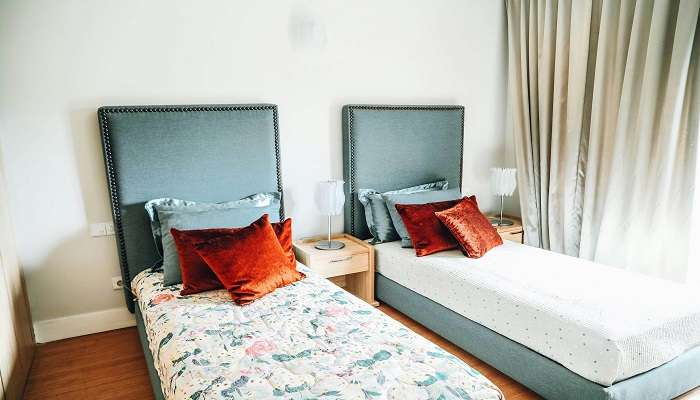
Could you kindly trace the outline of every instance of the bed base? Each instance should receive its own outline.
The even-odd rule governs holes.
[[[483,361],[547,399],[558,400],[667,400],[672,399],[700,385],[700,345],[664,365],[606,387],[583,378],[550,359],[475,322],[377,273],[375,286],[376,298],[403,313]]]
[[[160,382],[160,378],[155,368],[152,353],[151,353],[148,339],[145,328],[143,317],[139,305],[135,301],[135,315],[138,332],[144,355],[155,400],[165,400],[165,399]]]

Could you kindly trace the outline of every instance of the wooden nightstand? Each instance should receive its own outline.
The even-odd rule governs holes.
[[[513,225],[507,226],[494,226],[503,240],[508,240],[513,241],[519,243],[524,243],[524,232],[521,221],[519,218],[512,217],[504,215],[504,220],[508,220],[513,221]]]
[[[376,306],[380,305],[374,298],[374,247],[366,242],[346,234],[333,236],[332,240],[342,241],[346,246],[341,250],[320,250],[313,247],[319,238],[300,239],[294,242],[294,250],[298,261],[305,265],[329,280],[372,305]]]

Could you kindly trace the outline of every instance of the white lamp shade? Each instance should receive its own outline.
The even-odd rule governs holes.
[[[344,181],[340,180],[321,181],[317,185],[315,195],[316,204],[319,210],[322,215],[337,215],[342,213],[345,200],[344,191]]]
[[[491,168],[491,189],[495,196],[511,196],[516,188],[516,169],[512,168]]]

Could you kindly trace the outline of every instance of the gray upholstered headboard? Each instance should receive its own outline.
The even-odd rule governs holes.
[[[154,264],[159,259],[152,237],[144,205],[146,201],[161,197],[172,197],[184,199],[215,202],[238,199],[257,192],[282,191],[279,144],[277,106],[270,104],[242,105],[132,106],[101,107],[98,111],[99,126],[101,130],[108,183],[120,263],[128,309],[134,311],[133,299],[129,289],[132,278],[138,273]],[[269,216],[274,220],[285,218],[282,204],[278,216]]]
[[[457,105],[422,105],[418,106],[386,105],[345,105],[343,109],[343,167],[346,184],[345,223],[345,231],[359,238],[366,239],[370,237],[362,205],[357,198],[357,189],[375,189],[381,192],[425,183],[443,178],[448,179],[450,187],[461,187],[464,125],[464,107]]]

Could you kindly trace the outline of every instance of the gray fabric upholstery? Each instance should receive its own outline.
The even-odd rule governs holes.
[[[117,242],[127,305],[133,313],[134,306],[129,288],[132,276],[158,262],[159,256],[152,239],[149,219],[144,209],[145,202],[154,198],[170,197],[209,202],[218,202],[241,198],[254,193],[282,191],[278,141],[277,109],[275,105],[257,105],[153,106],[103,107],[97,110],[102,137]],[[279,210],[279,218],[283,219],[283,201]]]
[[[386,204],[383,195],[403,193],[404,194],[421,192],[426,191],[446,190],[449,183],[445,180],[433,182],[402,189],[393,190],[388,192],[380,193],[373,189],[360,189],[357,191],[358,199],[364,208],[365,219],[370,233],[373,237],[372,242],[374,244],[399,240],[400,236],[397,232]]]
[[[700,385],[700,346],[657,368],[607,387],[602,386],[585,379],[546,357],[479,324],[470,320],[439,304],[377,273],[376,278],[376,298],[398,310],[463,349],[541,395],[544,399],[559,400],[670,400],[691,389]]]
[[[417,185],[446,178],[452,187],[461,188],[462,152],[464,121],[464,106],[397,106],[375,105],[345,105],[343,109],[343,162],[344,178],[346,182],[345,231],[365,240],[371,236],[366,223],[363,208],[358,199],[357,190],[361,188],[371,188],[381,192]]]
[[[461,192],[458,188],[441,191],[434,191],[411,193],[383,194],[382,196],[385,202],[394,227],[401,239],[402,247],[413,247],[411,239],[400,215],[396,209],[396,204],[421,204],[458,199],[461,197]]]
[[[165,398],[163,393],[160,379],[154,365],[153,357],[149,345],[149,341],[146,332],[142,313],[137,303],[135,306],[135,316],[137,328],[145,359],[150,380],[155,400],[164,400]]]

